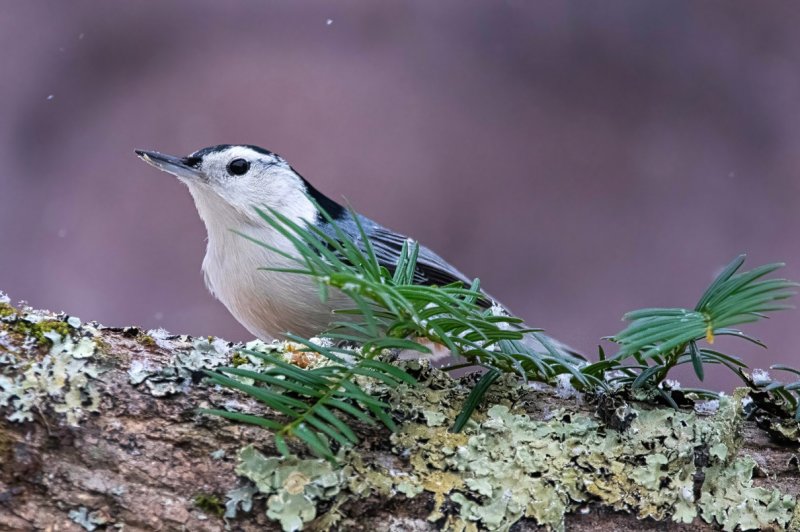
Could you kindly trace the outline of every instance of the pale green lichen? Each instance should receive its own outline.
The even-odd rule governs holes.
[[[225,512],[224,517],[227,519],[232,519],[236,517],[239,509],[246,513],[251,511],[253,503],[253,496],[257,494],[258,490],[253,484],[248,485],[231,490],[226,495]]]
[[[737,528],[787,528],[795,519],[796,497],[753,484],[754,461],[746,455],[739,456],[742,400],[748,390],[738,390],[734,396],[722,398],[714,415],[624,403],[614,407],[624,413],[625,423],[616,431],[594,415],[577,413],[564,407],[543,413],[537,418],[514,406],[537,401],[526,397],[529,392],[511,379],[492,389],[487,402],[494,405],[485,413],[478,413],[460,435],[448,431],[468,390],[424,362],[412,361],[403,364],[423,382],[419,387],[390,390],[377,383],[358,383],[393,404],[394,417],[405,421],[391,439],[400,467],[366,465],[357,449],[339,456],[344,466],[339,470],[330,469],[326,461],[291,458],[266,458],[249,449],[238,472],[257,483],[259,492],[270,498],[268,515],[289,530],[314,520],[319,504],[327,500],[336,509],[349,497],[433,496],[433,507],[428,519],[445,528],[457,530],[509,530],[519,519],[528,518],[551,529],[564,530],[566,515],[592,503],[656,520],[689,523],[700,519],[729,531]],[[330,479],[324,497],[305,490],[315,482],[309,470]],[[315,520],[315,525],[335,526],[337,515]],[[290,496],[288,485],[304,487]]]
[[[756,462],[748,456],[733,461],[729,464],[720,463],[707,467],[703,492],[698,502],[702,518],[707,522],[717,522],[725,531],[744,530],[755,530],[764,529],[766,524],[776,524],[785,529],[792,519],[797,500],[793,497],[776,491],[754,486],[751,479]]]
[[[398,468],[389,468],[366,464],[360,454],[355,450],[341,456],[345,464],[342,468],[343,477],[346,483],[347,491],[359,497],[367,497],[373,494],[388,498],[400,493],[410,498],[416,496],[424,491],[420,477]]]
[[[444,443],[445,435],[439,430],[410,424],[392,438],[398,448],[412,449],[411,461],[419,478],[440,476],[447,471],[456,471],[465,485],[455,489],[448,497],[460,505],[460,516],[450,518],[449,523],[458,529],[472,522],[488,530],[506,530],[523,516],[558,530],[563,530],[565,515],[588,501],[598,501],[614,509],[632,511],[642,518],[668,519],[688,523],[698,516],[708,522],[715,522],[726,530],[733,530],[737,523],[746,523],[757,529],[770,525],[786,526],[791,519],[796,500],[792,496],[752,485],[753,460],[747,457],[736,458],[740,396],[723,399],[719,414],[712,418],[699,419],[695,414],[666,409],[640,409],[626,432],[608,430],[594,417],[560,412],[546,421],[537,421],[522,413],[512,413],[507,406],[497,405],[489,409],[487,420],[466,429],[467,442],[453,449]],[[705,476],[696,501],[695,476],[699,472]],[[700,451],[705,453],[707,465],[697,464]]]
[[[83,327],[80,321],[72,317],[46,315],[42,313],[22,312],[4,318],[5,335],[24,335],[25,339],[15,343],[7,338],[3,343],[4,353],[0,365],[0,406],[6,411],[5,418],[15,422],[32,421],[34,410],[44,412],[44,405],[49,405],[55,412],[64,414],[69,425],[75,427],[86,413],[99,411],[100,396],[93,382],[103,370],[92,359],[96,350],[94,338],[97,331],[90,327]]]
[[[767,430],[776,440],[781,441],[788,442],[795,445],[800,444],[800,422],[790,419],[779,420],[777,419],[772,419],[766,424]]]
[[[171,336],[165,330],[151,330],[147,335],[137,334],[138,341],[145,337],[151,341],[143,341],[147,347],[157,346],[173,353],[169,362],[161,367],[145,359],[132,359],[128,370],[129,382],[134,385],[144,384],[150,394],[156,397],[162,397],[185,392],[192,383],[192,373],[205,369],[211,369],[228,363],[231,344],[221,339],[207,338],[193,338],[185,335]]]
[[[448,417],[444,413],[434,410],[423,410],[422,414],[425,418],[427,426],[431,427],[440,426],[444,424]]]
[[[218,450],[211,452],[210,455],[211,458],[217,461],[221,460],[225,458],[226,452],[224,449],[218,449]]]
[[[343,483],[342,471],[335,469],[330,462],[323,460],[302,460],[295,457],[266,457],[251,446],[247,446],[239,452],[239,464],[236,469],[237,473],[250,479],[260,493],[267,496],[267,516],[280,522],[285,531],[299,530],[316,517],[318,502],[332,500],[341,491]]]
[[[128,372],[130,383],[134,385],[144,384],[151,395],[158,397],[184,393],[193,382],[192,377],[197,372],[230,365],[243,369],[262,370],[265,365],[265,361],[243,350],[271,354],[276,354],[285,360],[302,368],[315,367],[329,363],[328,359],[313,353],[305,353],[300,349],[305,347],[292,342],[276,342],[268,344],[256,339],[244,345],[235,345],[219,338],[209,337],[194,338],[187,335],[171,335],[163,329],[156,329],[145,334],[139,333],[135,338],[148,348],[157,347],[172,353],[172,357],[166,365],[156,365],[146,358],[132,360]],[[245,377],[234,376],[232,377],[247,384],[253,384],[252,380]]]
[[[109,522],[109,518],[105,513],[97,511],[90,511],[85,507],[81,506],[79,508],[71,510],[68,514],[71,520],[89,532],[93,531],[101,527],[105,527]]]
[[[508,376],[493,386],[485,402],[493,406],[486,412],[477,412],[461,435],[448,432],[469,389],[422,361],[402,362],[421,382],[420,387],[388,389],[383,384],[360,377],[360,384],[370,393],[390,402],[402,429],[391,437],[396,463],[366,465],[358,449],[338,455],[343,467],[337,469],[325,460],[265,457],[249,446],[240,452],[237,472],[254,483],[226,493],[225,518],[251,509],[254,495],[267,498],[267,516],[280,522],[285,530],[298,530],[314,520],[314,526],[335,528],[341,517],[338,509],[354,496],[433,497],[430,520],[445,528],[506,530],[523,517],[554,529],[564,529],[566,515],[592,502],[645,517],[687,523],[700,519],[724,528],[797,528],[800,523],[795,497],[753,484],[754,460],[739,454],[740,405],[744,392],[722,400],[714,416],[624,403],[618,407],[621,430],[614,430],[592,414],[579,414],[563,408],[530,416],[524,409],[531,391]],[[92,382],[100,371],[95,364],[96,344],[92,331],[73,318],[32,315],[0,307],[0,404],[9,420],[31,420],[33,409],[46,402],[76,425],[85,412],[97,409],[99,399]],[[193,372],[233,363],[240,367],[263,368],[263,361],[220,340],[171,336],[157,331],[149,336],[157,346],[175,353],[168,367],[152,367],[134,360],[129,373],[132,384],[146,384],[153,395],[181,392],[190,383]],[[295,343],[253,343],[245,347],[275,354],[301,367],[316,367],[329,363],[324,357],[303,354]],[[73,511],[72,517],[83,526],[97,526],[86,508]],[[215,515],[221,512],[221,500],[204,498],[196,502]],[[21,357],[19,337],[26,337],[27,357]],[[328,513],[319,517],[323,505]]]

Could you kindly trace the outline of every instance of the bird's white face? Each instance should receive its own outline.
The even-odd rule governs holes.
[[[147,162],[160,169],[176,176],[189,187],[200,215],[209,230],[218,225],[227,225],[227,229],[241,229],[238,225],[242,223],[256,223],[259,219],[254,207],[270,207],[298,222],[302,220],[312,221],[316,214],[316,210],[306,196],[306,187],[303,181],[280,156],[256,147],[236,145],[222,145],[202,149],[181,159],[153,152],[136,152]]]

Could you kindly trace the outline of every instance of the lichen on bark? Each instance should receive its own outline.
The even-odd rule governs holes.
[[[296,456],[278,457],[268,432],[197,413],[199,406],[266,413],[246,397],[204,384],[202,371],[223,364],[257,368],[257,361],[222,340],[86,324],[70,316],[16,309],[3,300],[0,337],[0,522],[12,529],[59,527],[66,530],[120,525],[132,529],[167,529],[218,530],[226,526],[246,530],[312,527],[324,529],[408,529],[497,530],[546,528],[584,530],[621,529],[659,520],[677,529],[798,528],[796,494],[800,485],[795,446],[775,441],[745,418],[741,405],[745,390],[723,399],[714,416],[629,401],[598,414],[605,406],[580,397],[561,398],[550,390],[527,387],[507,376],[493,386],[484,405],[461,434],[448,431],[471,386],[471,378],[453,379],[423,361],[402,362],[420,381],[419,387],[392,389],[366,379],[359,384],[391,404],[401,430],[394,434],[366,426],[355,427],[363,442],[338,454],[339,467],[306,454],[301,445],[291,448]],[[291,343],[249,345],[285,354],[286,360],[313,365],[315,360],[299,356]],[[57,324],[39,336],[21,331],[45,322]]]

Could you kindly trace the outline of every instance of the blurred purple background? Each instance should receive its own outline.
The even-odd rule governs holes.
[[[200,271],[205,234],[187,191],[176,181],[136,160],[134,147],[183,154],[216,143],[257,143],[283,155],[302,173],[332,197],[346,196],[358,210],[433,247],[527,320],[581,350],[594,353],[600,337],[618,332],[624,311],[645,306],[692,306],[717,270],[741,251],[749,252],[749,266],[780,259],[789,262],[784,275],[800,280],[800,149],[800,10],[786,2],[611,1],[603,3],[500,1],[305,2],[209,1],[173,2],[5,2],[0,9],[0,289],[37,307],[61,309],[111,325],[131,324],[241,340],[249,336],[205,290]],[[750,329],[770,344],[769,352],[729,341],[723,345],[757,366],[800,360],[800,313],[792,310]],[[707,386],[731,388],[735,377],[710,371]]]

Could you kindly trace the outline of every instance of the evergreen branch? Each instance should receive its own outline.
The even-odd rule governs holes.
[[[792,307],[779,303],[794,295],[798,284],[782,279],[762,279],[767,275],[782,267],[781,263],[768,264],[746,272],[736,273],[744,263],[745,255],[740,255],[724,268],[702,295],[694,309],[678,308],[648,308],[627,313],[622,319],[630,322],[627,328],[610,339],[620,345],[620,351],[615,358],[622,366],[622,360],[632,358],[638,363],[636,374],[624,377],[617,382],[630,384],[635,390],[646,386],[657,386],[675,366],[690,362],[698,378],[702,381],[705,375],[704,364],[721,364],[735,371],[744,365],[737,359],[714,350],[698,348],[698,341],[713,344],[716,336],[728,335],[745,339],[764,347],[764,344],[733,327],[765,318],[765,313]]]
[[[334,441],[340,446],[349,446],[358,442],[355,433],[340,416],[370,423],[377,417],[390,429],[395,429],[388,412],[389,405],[373,397],[353,382],[355,376],[359,375],[380,381],[390,388],[395,388],[401,384],[416,385],[416,380],[398,367],[376,359],[379,350],[357,352],[336,348],[329,348],[310,341],[294,337],[306,346],[306,351],[320,353],[328,362],[312,369],[302,369],[276,356],[252,350],[242,351],[264,361],[267,365],[263,372],[231,367],[219,367],[215,372],[205,371],[211,383],[241,391],[259,401],[269,408],[283,415],[289,421],[281,422],[247,414],[217,410],[202,410],[202,412],[221,416],[236,421],[258,425],[276,432],[276,445],[285,441],[285,436],[296,436],[319,456],[333,460],[334,454],[329,442]],[[247,384],[233,377],[240,377],[253,380],[254,384]],[[355,357],[352,363],[346,362],[345,357]]]

